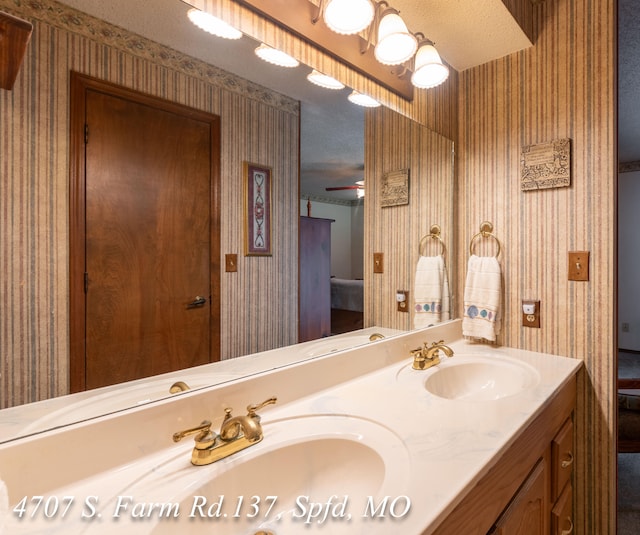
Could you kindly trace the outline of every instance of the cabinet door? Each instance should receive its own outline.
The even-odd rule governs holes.
[[[547,517],[548,518],[546,483],[545,464],[544,459],[540,459],[515,496],[511,503],[495,524],[492,535],[545,535],[548,531]]]

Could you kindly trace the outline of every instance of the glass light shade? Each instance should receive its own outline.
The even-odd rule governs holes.
[[[210,14],[195,8],[192,8],[186,13],[191,22],[199,28],[211,34],[228,39],[237,39],[241,38],[243,34],[238,30],[224,21]]]
[[[404,62],[410,59],[416,51],[417,47],[417,39],[408,31],[407,27],[401,17],[394,10],[386,12],[381,19],[378,30],[378,41],[374,51],[374,55],[378,61],[386,65],[396,65]]]
[[[380,103],[374,99],[368,96],[358,92],[354,90],[348,97],[349,101],[355,104],[366,107],[376,107],[380,106]]]
[[[420,88],[432,88],[442,83],[448,78],[449,70],[443,63],[435,47],[431,43],[427,43],[420,46],[415,58],[415,66],[411,81],[414,86]]]
[[[324,10],[324,21],[331,30],[337,33],[348,35],[355,34],[363,30],[369,26],[373,19],[375,10],[371,0],[329,0]]]
[[[313,70],[308,76],[307,74],[307,79],[314,84],[327,89],[335,90],[339,90],[344,88],[346,86],[334,78],[327,75],[323,74],[316,70]]]
[[[278,66],[290,68],[296,67],[300,64],[296,59],[283,52],[269,46],[263,43],[258,47],[255,50],[256,55],[265,61]]]

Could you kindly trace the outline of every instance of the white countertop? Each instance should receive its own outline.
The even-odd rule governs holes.
[[[225,488],[209,487],[208,505],[223,494],[229,516],[240,499],[249,500],[254,494],[281,493],[275,511],[302,512],[294,497],[306,495],[303,490],[288,493],[282,483],[292,476],[265,455],[298,440],[308,452],[308,463],[319,463],[313,474],[336,473],[335,484],[323,482],[324,495],[309,498],[318,503],[331,501],[327,519],[275,521],[266,524],[277,535],[305,531],[358,534],[388,534],[393,528],[406,535],[428,533],[437,526],[537,415],[553,395],[572,378],[582,364],[580,360],[524,351],[473,344],[460,339],[450,344],[457,359],[506,359],[534,369],[539,379],[535,385],[518,394],[492,401],[446,400],[426,391],[424,381],[438,369],[412,371],[407,351],[422,340],[452,339],[452,325],[403,335],[374,346],[345,351],[230,384],[215,387],[82,424],[69,429],[0,446],[0,476],[7,482],[12,508],[23,496],[74,497],[65,519],[58,513],[46,522],[41,511],[36,517],[19,519],[10,513],[7,533],[88,534],[114,533],[156,534],[186,529],[172,518],[133,519],[132,508],[136,502],[141,510],[153,503],[179,503],[182,516],[188,515],[185,504],[193,504],[208,481],[255,459],[255,472],[242,472],[228,495]],[[216,430],[226,405],[242,408],[245,404],[258,402],[272,394],[279,396],[278,405],[261,411],[265,440],[231,457],[205,467],[193,467],[189,461],[193,442],[189,439],[174,445],[169,438],[173,431],[196,425],[204,418],[213,419]],[[230,517],[187,524],[190,529],[216,529],[215,533],[255,533],[256,525],[245,531],[231,523]],[[387,511],[383,518],[363,518],[370,494],[378,505],[385,496],[396,502],[397,519]],[[333,467],[333,440],[343,437],[353,445],[357,463],[345,462]],[[328,441],[321,454],[309,440],[313,435]],[[35,466],[23,459],[38,451],[51,459],[38,459]],[[373,454],[369,469],[368,451],[378,451],[386,464],[382,469]],[[82,513],[91,514],[93,505],[103,518],[82,519]],[[41,474],[39,484],[29,483],[30,472]],[[339,516],[343,499],[350,521]],[[290,450],[290,463],[295,466],[296,450]],[[273,479],[260,483],[263,472]],[[341,448],[334,449],[339,463]],[[94,442],[86,443],[87,437],[96,437]]]

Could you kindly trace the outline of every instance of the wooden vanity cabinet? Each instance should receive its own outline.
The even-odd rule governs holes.
[[[573,466],[573,433],[572,414],[575,408],[576,390],[576,380],[575,376],[555,394],[542,411],[508,448],[498,460],[433,532],[437,535],[450,535],[455,532],[470,535],[569,535],[573,530],[571,477]]]

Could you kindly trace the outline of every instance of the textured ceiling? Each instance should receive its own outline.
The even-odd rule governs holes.
[[[410,29],[414,32],[421,32],[435,43],[437,48],[444,59],[459,72],[504,56],[531,46],[531,42],[509,13],[502,0],[389,0],[389,4],[399,10]]]
[[[619,108],[618,119],[618,132],[619,158],[620,162],[640,161],[640,0],[618,0],[619,35],[618,50],[618,104]]]

